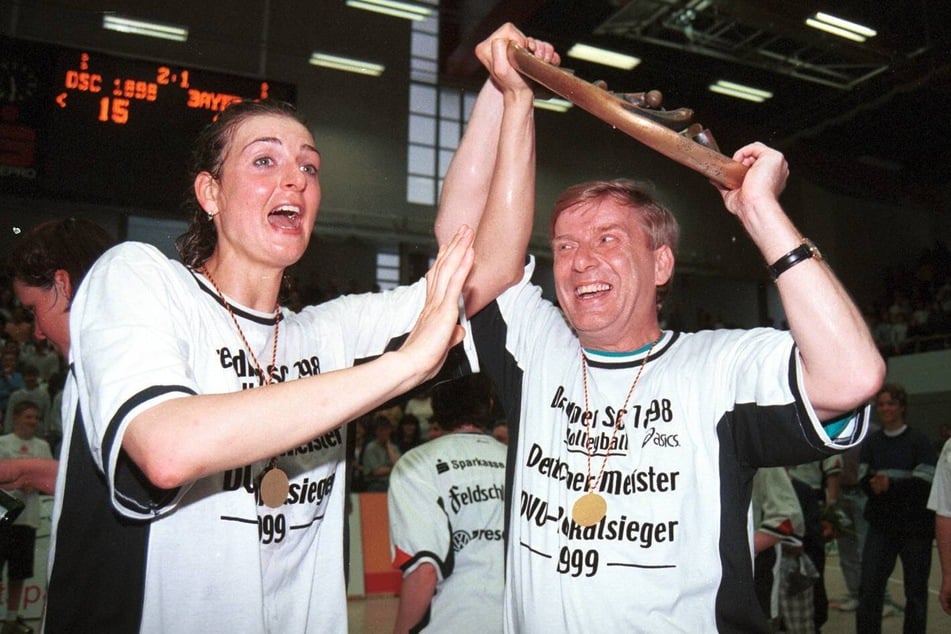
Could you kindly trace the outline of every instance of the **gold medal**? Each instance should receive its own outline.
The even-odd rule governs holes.
[[[240,325],[234,313],[231,305],[226,299],[207,267],[203,266],[199,270],[208,280],[215,289],[221,302],[227,310],[242,342],[252,361],[262,384],[269,386],[272,382],[271,369],[277,367],[277,355],[280,325],[282,318],[279,304],[275,306],[275,321],[273,337],[271,365],[266,370],[262,368]],[[256,482],[261,501],[270,508],[279,508],[285,504],[289,491],[289,480],[287,474],[281,469],[276,467],[276,457],[272,457],[264,470],[257,478]]]
[[[591,428],[591,419],[589,415],[586,419],[585,428],[585,443],[587,458],[587,485],[591,488],[574,503],[572,510],[572,520],[581,527],[588,527],[596,525],[605,518],[607,509],[606,500],[600,495],[594,492],[600,484],[608,458],[611,453],[610,449],[605,450],[600,470],[596,478],[592,479],[591,461],[592,457]],[[649,361],[651,352],[662,337],[662,332],[660,337],[651,343],[630,387],[615,423],[611,436],[610,445],[613,446],[617,433],[622,427],[623,413],[627,411],[628,404],[644,369]],[[586,358],[583,350],[581,350],[581,358],[584,395],[584,411],[590,414],[588,386],[588,367]]]
[[[289,490],[289,480],[287,474],[281,469],[276,467],[267,470],[261,475],[259,485],[260,496],[265,505],[272,508],[280,508],[285,502],[287,498]]]
[[[572,513],[572,518],[575,523],[584,527],[592,526],[598,524],[606,515],[606,502],[604,498],[596,493],[589,491],[574,503]]]

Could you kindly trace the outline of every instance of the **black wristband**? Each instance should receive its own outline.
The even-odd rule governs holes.
[[[821,260],[822,256],[817,247],[808,239],[803,239],[802,244],[780,258],[775,262],[767,267],[772,280],[774,281],[784,272],[788,270],[797,264],[809,259],[815,258]]]

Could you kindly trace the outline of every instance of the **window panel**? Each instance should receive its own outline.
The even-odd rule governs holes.
[[[435,196],[434,192],[435,186],[435,179],[428,177],[409,175],[407,178],[407,201],[411,203],[429,205],[435,204]]]
[[[411,174],[429,176],[435,175],[436,166],[435,162],[436,158],[436,150],[430,146],[410,145],[408,148],[408,168]]]
[[[418,83],[411,83],[410,88],[410,111],[416,113],[435,115],[437,111],[437,92],[435,88]]]
[[[436,122],[434,118],[426,116],[411,114],[409,118],[409,143],[414,144],[420,144],[432,146],[436,144]]]

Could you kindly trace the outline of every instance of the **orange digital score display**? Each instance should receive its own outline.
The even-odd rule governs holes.
[[[88,93],[99,97],[98,120],[123,125],[129,123],[130,109],[136,101],[157,102],[162,92],[173,92],[177,89],[186,94],[185,107],[219,112],[233,102],[245,100],[247,96],[205,90],[191,85],[192,71],[186,68],[173,69],[168,66],[155,66],[154,75],[148,78],[112,77],[111,81],[90,67],[90,53],[80,52],[78,69],[67,69],[61,87],[63,91],[56,96],[56,103],[62,108],[68,107],[71,92]],[[262,81],[254,98],[263,99],[270,97],[269,82]]]
[[[202,128],[232,102],[250,99],[272,98],[295,103],[297,89],[291,84],[215,72],[201,69],[113,56],[90,50],[68,48],[5,38],[0,41],[0,192],[160,209],[177,208],[187,185],[188,160],[192,142]]]

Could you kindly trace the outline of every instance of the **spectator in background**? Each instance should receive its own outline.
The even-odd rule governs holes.
[[[839,603],[839,610],[849,612],[854,611],[858,608],[861,576],[861,558],[867,527],[864,515],[867,497],[860,484],[859,477],[859,465],[862,444],[842,453],[842,467],[839,479],[839,496],[835,505],[844,517],[844,525],[836,538],[839,556],[839,562],[845,583],[846,595]]]
[[[888,383],[882,386],[875,399],[875,405],[882,427],[867,438],[862,449],[860,471],[862,485],[868,496],[865,515],[869,525],[862,560],[861,590],[856,622],[858,634],[876,634],[881,632],[881,621],[886,585],[898,558],[903,562],[905,604],[903,629],[907,633],[922,633],[926,632],[928,590],[927,585],[930,572],[932,543],[935,527],[934,513],[926,507],[935,471],[936,457],[932,443],[924,433],[906,426],[907,394],[901,385]]]
[[[888,309],[889,314],[893,317],[895,317],[900,314],[908,315],[912,310],[911,304],[907,292],[903,287],[895,290],[892,301]]]
[[[428,439],[429,425],[429,420],[432,416],[433,412],[431,402],[431,392],[427,389],[422,389],[415,392],[406,402],[404,406],[404,413],[413,415],[418,419],[420,426],[420,434],[423,439]]]
[[[25,625],[19,615],[23,593],[24,581],[34,576],[34,555],[37,529],[39,524],[40,508],[38,489],[29,484],[23,484],[11,493],[24,502],[25,508],[12,525],[0,524],[0,571],[7,565],[7,582],[6,594],[7,622],[3,631],[22,631]],[[39,407],[28,401],[22,401],[12,409],[12,433],[0,437],[0,459],[52,459],[52,454],[46,441],[36,437],[34,432],[39,422]]]
[[[842,465],[841,455],[834,455],[819,461],[814,461],[790,467],[789,473],[796,487],[806,522],[803,546],[819,573],[819,578],[813,589],[815,626],[817,633],[828,618],[828,599],[825,587],[825,538],[821,518],[826,505],[836,505],[839,494],[839,481]]]
[[[40,382],[46,383],[63,368],[63,360],[60,354],[52,348],[45,336],[35,341],[24,345],[20,355],[21,362],[25,365],[32,365],[38,369]]]
[[[51,405],[51,399],[46,386],[41,384],[39,380],[39,370],[33,365],[24,365],[22,369],[22,375],[24,383],[24,387],[11,393],[7,402],[6,415],[6,420],[12,421],[12,413],[19,402],[32,402],[39,409],[39,424],[35,432],[36,436],[44,440],[48,440],[48,426],[49,412]]]
[[[928,500],[928,508],[935,512],[935,527],[938,551],[942,574],[942,578],[939,594],[939,602],[942,609],[946,614],[951,615],[951,440],[947,440],[944,445],[937,464],[935,476]]]
[[[14,304],[14,298],[12,288],[5,284],[0,284],[0,340],[6,341],[6,326],[12,315],[12,311]],[[9,281],[4,277],[0,279],[4,282]]]
[[[381,415],[387,417],[395,430],[404,413],[402,403],[397,401],[378,409],[374,413],[374,417]]]
[[[759,468],[753,478],[752,505],[754,528],[753,546],[754,554],[754,582],[760,606],[769,619],[777,626],[781,620],[789,634],[812,633],[814,629],[812,586],[818,575],[817,571],[807,583],[789,583],[800,578],[803,567],[800,558],[809,556],[803,552],[802,539],[804,532],[803,513],[789,476],[783,467]],[[804,568],[815,571],[810,562]]]
[[[871,331],[873,338],[881,353],[886,356],[892,354],[893,350],[893,342],[894,338],[892,328],[891,317],[887,310],[881,310],[872,314],[874,315],[871,323]]]
[[[389,477],[393,467],[401,455],[399,449],[392,438],[393,432],[393,424],[388,416],[382,414],[378,414],[373,417],[371,428],[374,438],[365,447],[362,458],[367,492],[384,492],[388,490]]]
[[[423,442],[420,423],[417,417],[412,414],[403,414],[399,421],[399,425],[397,429],[397,437],[395,441],[399,451],[402,454],[414,448]]]
[[[0,412],[4,417],[2,431],[6,432],[8,427],[11,427],[12,421],[6,420],[6,411],[10,396],[15,391],[21,389],[25,386],[24,378],[17,368],[18,362],[18,353],[14,350],[5,348],[0,358]]]
[[[365,468],[362,461],[365,448],[369,441],[367,431],[372,417],[369,413],[358,418],[347,427],[350,470],[350,491],[356,493],[366,491],[366,485]]]
[[[11,312],[11,316],[5,326],[5,332],[7,340],[14,342],[20,347],[29,341],[33,330],[33,324],[29,316],[28,311],[21,306],[14,306]]]
[[[908,342],[909,330],[909,324],[906,312],[900,311],[892,315],[891,331],[892,333],[892,350],[893,354],[901,354],[906,351],[906,346]]]
[[[923,337],[931,334],[930,322],[931,318],[931,304],[926,298],[917,298],[914,303],[914,307],[909,320],[908,336],[913,337]]]

